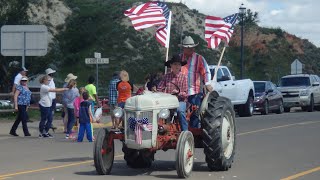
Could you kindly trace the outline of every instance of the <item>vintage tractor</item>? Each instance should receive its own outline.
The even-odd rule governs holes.
[[[99,130],[96,139],[94,146],[94,163],[97,173],[101,175],[110,174],[113,165],[114,157],[114,140],[119,139],[123,144],[122,150],[124,154],[124,159],[129,167],[134,168],[147,168],[151,166],[155,154],[157,150],[161,150],[176,149],[176,169],[177,173],[180,178],[185,178],[189,177],[192,171],[193,167],[195,148],[204,148],[206,162],[210,170],[215,170],[224,171],[230,168],[234,159],[236,139],[235,128],[235,115],[233,107],[229,99],[219,96],[217,92],[211,92],[203,99],[201,107],[196,111],[200,118],[201,122],[201,128],[189,128],[189,131],[181,131],[177,110],[179,103],[176,96],[170,94],[158,93],[149,93],[132,97],[127,100],[124,109],[114,109],[115,116],[124,118],[124,127],[123,131],[110,131],[106,128]]]

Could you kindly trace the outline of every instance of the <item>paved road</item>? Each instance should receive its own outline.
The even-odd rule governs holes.
[[[248,118],[236,117],[237,133],[237,145],[235,162],[230,170],[226,172],[210,172],[206,166],[203,154],[201,149],[197,149],[195,156],[196,160],[193,173],[189,179],[232,180],[277,180],[282,179],[286,180],[293,179],[320,180],[320,160],[319,156],[320,142],[318,137],[320,137],[320,112],[292,112],[279,115],[275,114],[271,114],[264,116],[258,115]],[[88,142],[78,143],[64,139],[64,134],[61,132],[57,132],[54,139],[39,139],[35,137],[26,138],[22,137],[17,138],[8,136],[6,134],[0,133],[0,179],[50,179],[48,180],[69,179],[85,180],[92,179],[137,179],[141,180],[146,179],[177,179],[174,159],[175,150],[170,150],[166,152],[160,151],[156,153],[156,160],[150,169],[131,169],[127,167],[122,155],[120,142],[116,142],[116,158],[111,174],[107,176],[100,176],[96,175],[92,159],[92,144]],[[3,130],[1,123],[0,132]]]

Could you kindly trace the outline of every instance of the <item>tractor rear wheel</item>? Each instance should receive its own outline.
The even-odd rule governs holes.
[[[128,148],[124,143],[123,146],[122,150],[124,154],[124,158],[128,166],[132,168],[149,168],[152,164],[153,159],[154,161],[154,152],[150,152],[149,150],[139,150]]]
[[[178,139],[178,141],[176,147],[176,170],[179,178],[185,178],[189,177],[192,171],[194,160],[194,139],[193,134],[189,131],[182,131]]]
[[[108,146],[109,137],[109,133],[107,129],[100,129],[97,134],[97,136],[94,145],[94,163],[96,170],[99,175],[105,175],[110,174],[111,169],[112,169],[114,158],[114,143],[113,139],[111,145]]]
[[[206,157],[206,161],[210,170],[216,170],[223,171],[228,170],[231,166],[234,160],[236,140],[235,113],[231,101],[227,98],[223,97],[219,97],[218,93],[212,91],[208,99],[208,106],[204,114],[202,123],[203,125],[203,140],[204,152]]]

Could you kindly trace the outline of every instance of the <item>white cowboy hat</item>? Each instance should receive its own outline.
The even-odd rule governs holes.
[[[67,76],[67,79],[66,77],[65,82],[67,82],[68,83],[71,79],[75,79],[73,80],[77,79],[77,76],[76,76],[71,73],[70,72]]]
[[[46,69],[45,71],[47,75],[50,74],[57,72],[56,71],[50,68]]]
[[[179,44],[183,47],[188,48],[196,47],[199,43],[195,44],[194,41],[191,36],[186,36],[183,40],[182,44]]]

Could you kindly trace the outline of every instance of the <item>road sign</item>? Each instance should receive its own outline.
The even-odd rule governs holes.
[[[48,31],[46,25],[5,25],[1,27],[1,54],[4,56],[43,56],[47,54],[48,41],[47,39],[48,35]]]
[[[109,64],[109,58],[85,58],[85,63],[88,64]]]
[[[302,74],[302,68],[303,70],[302,66],[303,66],[301,62],[297,59],[291,64],[291,74]]]
[[[101,53],[95,52],[94,55],[95,58],[101,58]]]

